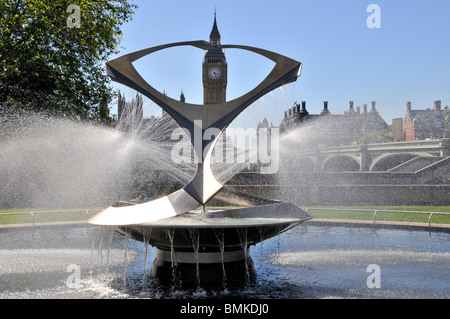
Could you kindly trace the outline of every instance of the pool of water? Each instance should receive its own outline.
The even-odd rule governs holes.
[[[107,228],[81,225],[0,229],[0,298],[81,298],[85,299],[120,298],[180,299],[231,298],[286,299],[309,298],[450,298],[450,233],[441,232],[353,227],[326,226],[304,223],[278,236],[251,247],[250,253],[256,267],[256,276],[254,280],[231,286],[225,282],[213,287],[201,287],[183,288],[161,283],[148,276],[156,252],[154,247],[148,247],[147,255],[145,244],[111,231]]]

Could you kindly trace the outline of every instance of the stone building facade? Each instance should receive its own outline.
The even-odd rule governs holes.
[[[389,127],[377,110],[375,100],[372,104],[370,111],[365,103],[362,110],[358,105],[355,110],[353,101],[349,101],[349,109],[342,114],[332,114],[328,108],[328,101],[324,101],[323,109],[320,114],[310,114],[306,108],[306,100],[300,104],[295,103],[293,107],[285,111],[284,117],[280,125],[280,133],[286,133],[292,130],[302,128],[308,128],[309,138],[313,140],[316,144],[322,144],[325,146],[334,146],[354,144],[359,142],[364,138],[375,132],[378,132],[383,130],[388,131]],[[376,141],[366,141],[369,142],[378,142]],[[309,133],[314,131],[314,134]]]
[[[413,110],[411,102],[407,102],[406,109],[406,113],[403,119],[401,118],[393,119],[393,123],[391,131],[397,141],[410,141],[430,139],[438,139],[448,137],[450,128],[449,121],[450,111],[448,106],[442,109],[440,100],[435,100],[433,109],[428,108],[424,110]]]

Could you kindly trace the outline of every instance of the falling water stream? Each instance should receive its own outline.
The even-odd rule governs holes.
[[[227,287],[226,281],[227,282],[226,272],[225,268],[224,259],[224,250],[225,250],[224,246],[225,242],[224,237],[224,230],[222,229],[214,229],[214,233],[219,243],[219,244],[221,255],[222,269],[223,275],[222,285],[224,289],[225,291]]]
[[[196,266],[196,285],[197,289],[200,289],[200,278],[199,259],[199,249],[200,241],[199,230],[197,229],[191,229],[190,227],[189,232],[192,243],[194,251]]]
[[[247,261],[248,257],[248,252],[247,233],[247,228],[246,227],[242,228],[235,228],[238,233],[239,238],[241,246],[244,252],[244,260]],[[248,285],[250,278],[250,274],[248,264],[249,263],[245,262],[245,284]]]
[[[130,239],[130,235],[128,232],[125,237],[125,241],[124,258],[124,265],[123,278],[123,282],[124,288],[126,288],[127,276],[127,258],[129,243]]]
[[[147,283],[147,262],[148,254],[149,244],[151,233],[151,228],[148,233],[149,234],[145,234],[143,239],[144,249],[144,263],[143,282],[143,290],[145,291]]]
[[[172,276],[172,280],[173,284],[172,289],[173,291],[178,290],[181,286],[182,284],[181,279],[178,273],[177,268],[177,261],[173,244],[174,243],[175,229],[173,228],[164,229],[165,232],[167,237],[169,238],[171,246],[171,258]]]

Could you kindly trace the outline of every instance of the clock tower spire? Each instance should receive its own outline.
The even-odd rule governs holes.
[[[214,21],[212,29],[210,35],[210,42],[216,44],[220,44],[220,33],[217,26],[216,15],[216,11],[214,14]]]
[[[204,104],[214,104],[226,102],[227,71],[227,62],[224,54],[221,48],[221,37],[217,26],[216,11],[214,14],[214,21],[210,36],[210,42],[216,45],[217,47],[206,52],[203,62],[203,73],[202,73],[204,92]]]

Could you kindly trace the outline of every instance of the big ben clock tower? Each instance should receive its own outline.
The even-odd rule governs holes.
[[[203,76],[202,74],[204,91],[204,104],[214,104],[226,102],[227,71],[227,64],[225,56],[220,46],[220,34],[218,30],[216,19],[216,12],[214,15],[214,22],[212,30],[210,34],[210,42],[218,45],[219,46],[215,49],[208,50],[203,61]]]

